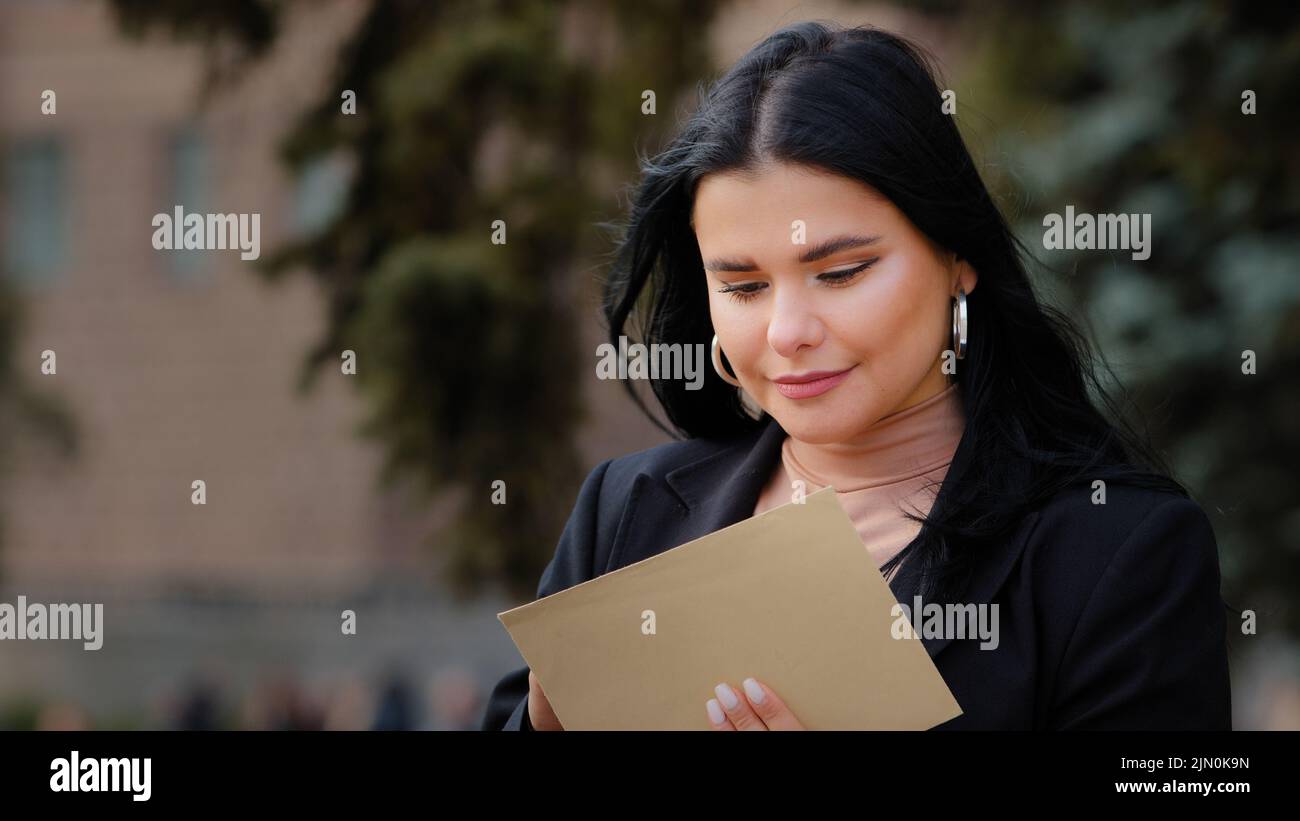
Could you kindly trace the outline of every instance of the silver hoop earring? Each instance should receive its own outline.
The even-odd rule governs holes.
[[[959,288],[958,294],[953,300],[953,350],[955,354],[955,358],[959,360],[965,358],[968,346],[968,324],[967,301],[965,291]]]
[[[739,380],[725,370],[721,358],[721,352],[718,338],[715,332],[711,342],[711,357],[714,369],[724,381],[736,387],[739,402],[744,413],[750,418],[756,420],[762,416],[764,410],[741,388]]]
[[[739,380],[727,372],[722,362],[718,336],[715,332],[712,338],[711,347],[711,356],[714,369],[723,380],[729,384],[739,388],[740,384]]]

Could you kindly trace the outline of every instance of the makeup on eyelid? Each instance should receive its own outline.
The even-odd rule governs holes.
[[[879,261],[879,256],[849,268],[827,271],[818,275],[818,279],[830,287],[838,287],[847,285],[856,280],[858,274],[863,272]],[[719,288],[718,293],[729,294],[734,301],[745,302],[756,297],[762,287],[756,287],[750,290],[745,290],[751,286],[761,286],[765,283],[738,283]]]

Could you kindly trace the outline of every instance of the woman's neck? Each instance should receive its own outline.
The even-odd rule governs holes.
[[[783,459],[795,473],[821,487],[831,485],[840,493],[889,484],[918,476],[951,461],[964,430],[965,418],[961,396],[957,385],[952,383],[938,393],[919,403],[887,415],[871,425],[851,442],[812,445],[789,436],[783,445]]]

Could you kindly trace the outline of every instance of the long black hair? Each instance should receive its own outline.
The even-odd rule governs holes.
[[[704,175],[777,161],[818,168],[866,183],[886,197],[934,242],[973,265],[979,284],[968,297],[969,339],[967,356],[956,365],[967,425],[936,502],[925,517],[906,514],[923,525],[916,539],[881,569],[887,575],[908,556],[903,571],[919,573],[919,591],[924,598],[954,599],[964,587],[980,542],[1003,537],[1029,510],[1067,486],[1099,480],[1158,488],[1187,496],[1158,455],[1121,412],[1095,371],[1103,363],[1065,313],[1036,299],[1022,259],[1030,254],[1017,240],[987,190],[951,116],[944,112],[932,60],[918,47],[896,35],[870,27],[846,28],[809,21],[786,26],[755,46],[702,95],[700,104],[665,151],[641,162],[641,177],[605,288],[604,311],[614,345],[631,318],[643,343],[708,344],[713,334],[702,262],[690,219],[696,185]],[[741,411],[736,390],[707,368],[704,386],[688,391],[685,380],[652,380],[653,391],[679,437],[730,437],[751,433],[768,419],[752,420]],[[624,383],[636,404],[659,425],[629,382]]]

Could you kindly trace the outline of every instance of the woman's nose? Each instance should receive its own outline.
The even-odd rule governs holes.
[[[785,288],[783,293],[778,292],[773,300],[767,336],[770,347],[783,357],[793,357],[804,347],[815,347],[821,342],[824,331],[823,326],[808,299]]]

